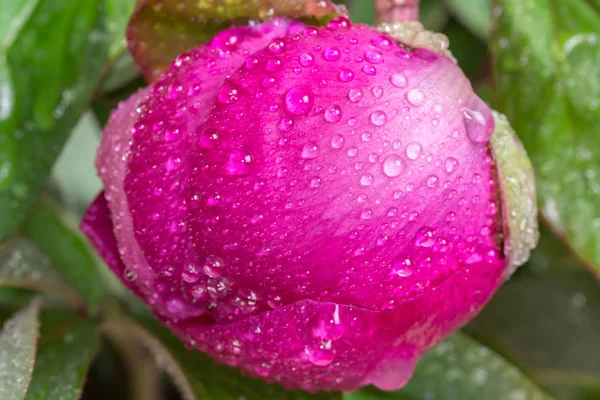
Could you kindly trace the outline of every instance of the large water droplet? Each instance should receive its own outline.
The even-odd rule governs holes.
[[[493,134],[495,127],[495,122],[490,110],[484,102],[477,97],[473,97],[466,107],[461,108],[461,110],[467,135],[472,142],[480,143],[487,142]]]
[[[350,70],[345,68],[342,68],[338,76],[339,80],[343,82],[349,82],[353,80],[354,80],[355,77],[353,71]]]
[[[374,180],[374,179],[373,175],[369,174],[368,174],[361,176],[360,182],[362,186],[371,186]]]
[[[332,340],[325,340],[314,344],[305,346],[305,353],[309,361],[313,364],[317,366],[326,366],[332,363],[335,358],[335,352],[333,351]]]
[[[405,75],[401,73],[394,73],[390,78],[390,82],[391,82],[393,86],[400,88],[404,88],[408,85],[408,81]]]
[[[423,227],[416,233],[414,243],[414,247],[420,247],[427,248],[431,247],[435,244],[436,240],[434,236],[434,232],[431,228],[427,227]]]
[[[343,148],[345,142],[345,138],[344,136],[340,134],[337,134],[333,136],[331,142],[331,147],[335,149],[339,149]]]
[[[336,304],[335,308],[333,312],[325,312],[320,316],[316,334],[319,337],[326,340],[337,340],[343,335],[344,331],[344,326],[342,323],[340,315],[340,307]]]
[[[224,265],[224,260],[217,256],[213,255],[209,255],[206,259],[203,268],[204,271],[209,277],[214,278],[220,277],[222,274],[222,269]]]
[[[232,150],[228,157],[227,168],[227,172],[232,175],[242,176],[249,174],[253,166],[254,158],[252,154],[249,150],[245,148]]]
[[[384,159],[382,166],[384,174],[390,177],[397,177],[403,172],[406,167],[404,160],[398,155],[393,154],[388,156]]]
[[[218,96],[218,101],[223,104],[231,104],[237,102],[239,99],[239,88],[227,82],[219,91]]]
[[[314,58],[311,54],[307,53],[302,53],[299,57],[299,62],[301,66],[306,67],[312,67],[314,64]]]
[[[380,51],[370,50],[365,53],[365,60],[370,63],[373,64],[379,64],[383,62],[383,57]]]
[[[364,94],[362,90],[360,89],[354,88],[349,91],[348,97],[351,102],[356,103],[360,101],[363,98]]]
[[[200,278],[201,277],[201,273],[200,269],[196,266],[192,264],[188,264],[190,265],[185,266],[182,271],[181,276],[184,281],[189,283],[193,283],[197,282]]]
[[[295,86],[287,91],[285,97],[285,102],[286,110],[290,113],[294,115],[302,115],[306,114],[311,110],[314,103],[313,93],[308,87],[304,86]]]
[[[324,119],[329,122],[334,123],[338,122],[342,117],[342,111],[340,107],[336,105],[335,105],[328,107],[325,111],[324,115]]]
[[[380,110],[377,110],[372,113],[370,118],[373,125],[378,126],[382,126],[386,124],[388,120],[388,116],[385,112]]]
[[[410,104],[416,107],[417,107],[423,104],[425,100],[425,96],[423,92],[421,90],[417,89],[413,89],[409,90],[406,96]]]
[[[410,257],[406,255],[400,255],[393,260],[392,265],[392,272],[396,275],[402,277],[407,277],[413,274],[412,268],[414,263]]]
[[[415,160],[419,158],[422,153],[423,149],[422,145],[421,144],[416,142],[412,142],[407,145],[406,150],[407,157],[412,160]]]
[[[330,47],[325,50],[323,57],[328,61],[336,61],[340,59],[341,57],[341,51],[336,47]]]
[[[459,163],[457,159],[452,157],[450,157],[446,159],[445,164],[445,169],[447,173],[452,173],[459,165]]]
[[[302,151],[302,158],[307,159],[315,159],[319,154],[319,149],[318,145],[314,142],[309,142],[304,145]]]

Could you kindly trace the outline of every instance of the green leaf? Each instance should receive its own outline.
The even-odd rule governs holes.
[[[487,47],[483,42],[468,31],[464,26],[452,21],[444,28],[443,32],[448,38],[450,42],[450,50],[467,77],[474,80],[481,73],[488,57],[488,51]]]
[[[36,206],[24,226],[23,231],[24,235],[29,238],[48,255],[54,266],[69,283],[84,298],[91,309],[96,309],[101,299],[107,292],[100,275],[94,254],[90,249],[82,235],[70,228],[63,220],[54,206],[43,198]]]
[[[311,394],[300,391],[288,391],[278,384],[268,384],[261,380],[250,378],[242,375],[239,370],[217,363],[206,355],[196,350],[187,350],[182,342],[154,320],[144,319],[144,328],[133,320],[125,318],[111,320],[107,325],[106,329],[112,336],[131,335],[137,343],[143,344],[156,358],[158,366],[164,369],[171,377],[185,400],[238,400],[242,398],[249,400],[275,399],[280,400],[341,400],[341,393],[327,393]]]
[[[470,323],[468,331],[482,341],[492,346],[521,366],[540,383],[547,387],[559,397],[571,400],[586,400],[600,398],[600,341],[600,293],[597,282],[569,252],[568,248],[544,228],[538,248],[534,251],[528,264],[520,269],[518,273],[502,287],[478,317]]]
[[[5,323],[0,336],[0,399],[5,400],[23,400],[30,382],[35,362],[37,342],[39,333],[39,323],[40,299],[36,297],[29,306],[15,315]]]
[[[101,128],[93,113],[87,111],[77,124],[55,164],[50,177],[52,189],[56,190],[61,204],[67,208],[76,211],[78,217],[82,217],[85,211],[103,188],[94,165],[96,156],[96,152],[100,142],[100,132]]]
[[[344,400],[410,399],[415,400],[443,399],[448,400],[478,399],[493,400],[525,399],[530,400],[552,399],[518,369],[496,354],[462,333],[456,333],[421,357],[412,378],[405,388],[393,393],[381,391],[371,387],[352,393],[344,394]]]
[[[29,240],[21,238],[16,238],[4,243],[0,248],[0,287],[4,287],[22,289],[27,289],[50,294],[63,299],[74,308],[81,308],[82,304],[82,299],[70,286],[59,273],[55,270],[50,261],[46,256],[34,243]]]
[[[354,23],[360,23],[373,25],[375,22],[375,11],[374,0],[353,0],[348,2],[348,7],[351,18]]]
[[[497,107],[508,117],[530,155],[535,171],[541,212],[554,230],[564,236],[574,250],[600,277],[600,134],[600,7],[583,0],[548,1],[544,0],[504,0],[497,2],[503,12],[497,14],[496,29],[492,42],[492,49],[495,59],[497,95]]]
[[[98,351],[99,341],[96,321],[81,319],[69,313],[53,311],[55,312],[44,312],[41,317],[41,329],[36,360],[32,378],[25,400],[76,400],[80,398],[84,382],[92,360]]]
[[[342,11],[329,0],[216,0],[183,0],[176,2],[169,0],[143,0],[130,21],[127,34],[132,54],[134,59],[148,80],[155,81],[169,65],[180,53],[188,51],[211,38],[218,32],[231,26],[233,23],[250,19],[269,19],[275,16],[285,16],[293,18],[323,18]]]
[[[0,241],[17,230],[32,205],[51,167],[72,129],[85,109],[106,68],[124,49],[123,33],[126,20],[133,6],[133,0],[97,0],[75,1],[37,0],[3,0],[0,9],[0,21],[11,21],[7,24],[0,23],[2,31],[0,46],[0,222]]]
[[[474,34],[481,39],[485,40],[489,37],[490,31],[490,19],[492,0],[445,0],[449,9],[456,17],[464,25]]]
[[[489,143],[496,168],[502,207],[504,254],[507,260],[506,276],[510,277],[516,270],[520,266],[528,260],[532,249],[536,247],[539,239],[538,220],[538,213],[536,202],[535,182],[531,163],[520,141],[504,116],[494,111],[495,131]]]

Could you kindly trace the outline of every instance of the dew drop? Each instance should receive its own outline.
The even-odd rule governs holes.
[[[400,88],[404,88],[408,85],[408,81],[405,75],[401,73],[394,73],[390,78],[390,82],[391,82],[393,86]]]
[[[335,149],[339,149],[343,148],[345,142],[345,138],[344,136],[340,134],[337,134],[333,136],[331,142],[331,147]]]
[[[412,160],[415,160],[419,158],[422,153],[423,149],[422,145],[420,143],[416,142],[412,142],[407,145],[406,150],[407,157]]]
[[[382,87],[380,86],[375,86],[374,88],[373,86],[372,92],[374,97],[379,99],[380,98],[382,97],[384,92]]]
[[[205,287],[201,285],[197,285],[191,288],[191,295],[196,299],[201,299],[205,297],[207,291]]]
[[[338,77],[340,81],[345,82],[349,82],[353,80],[354,80],[355,77],[353,71],[350,70],[345,68],[342,68],[339,73]]]
[[[434,236],[434,233],[432,229],[428,227],[422,227],[416,234],[414,242],[414,246],[417,247],[430,248],[435,244],[436,240]]]
[[[356,157],[358,153],[358,149],[355,147],[350,147],[347,151],[347,155],[350,157]]]
[[[305,347],[305,353],[310,363],[317,366],[326,366],[332,363],[335,358],[335,353],[332,347],[332,341],[326,340],[313,345],[309,345]]]
[[[324,118],[327,122],[334,123],[339,122],[342,117],[342,111],[340,107],[336,105],[335,105],[328,107],[325,111]]]
[[[476,143],[480,143],[487,142],[493,134],[495,127],[495,122],[491,113],[491,112],[485,103],[477,97],[474,97],[467,106],[461,109],[463,116],[464,123],[467,134],[470,140]]]
[[[219,91],[218,96],[218,101],[222,104],[231,104],[237,102],[239,99],[239,89],[235,86],[227,82]]]
[[[328,61],[336,61],[340,59],[341,57],[341,51],[336,47],[330,47],[325,50],[323,57]]]
[[[386,113],[380,110],[377,110],[372,113],[370,118],[373,125],[378,126],[382,126],[386,124],[388,120],[388,117]]]
[[[373,175],[369,174],[365,174],[367,175],[363,175],[360,180],[360,184],[363,186],[371,186],[374,180],[374,179]]]
[[[304,86],[295,86],[287,91],[285,95],[285,102],[286,110],[290,113],[294,115],[302,115],[306,114],[311,110],[314,103],[313,93],[308,87]]]
[[[188,264],[190,265],[185,266],[182,271],[181,276],[183,280],[184,281],[188,283],[194,283],[198,281],[200,279],[201,275],[199,268],[192,264]]]
[[[376,71],[377,72],[375,67],[371,65],[364,65],[362,69],[362,70],[365,74],[373,76],[374,75],[376,75]]]
[[[361,213],[360,218],[364,220],[368,220],[372,219],[373,215],[373,211],[370,209],[364,209]]]
[[[406,96],[409,103],[414,106],[416,107],[420,106],[424,103],[425,99],[425,95],[424,94],[421,90],[417,89],[412,89],[410,90],[409,90]]]
[[[252,154],[249,150],[245,148],[232,150],[228,157],[227,168],[227,172],[232,175],[243,176],[249,174],[253,166],[254,158]]]
[[[371,43],[378,48],[382,50],[390,50],[392,47],[392,42],[389,37],[383,36],[377,36],[371,40]]]
[[[302,151],[302,158],[305,159],[315,159],[319,154],[319,149],[318,145],[314,142],[309,142],[304,145]]]
[[[412,276],[413,272],[411,268],[414,264],[412,260],[409,256],[405,255],[400,255],[393,260],[392,265],[392,270],[395,275],[402,277],[407,277]]]
[[[320,177],[315,177],[311,179],[310,186],[313,188],[317,188],[321,186],[322,181]]]
[[[302,53],[299,57],[299,64],[304,67],[312,67],[314,64],[314,58],[311,54],[307,53]]]
[[[450,157],[446,159],[445,164],[445,169],[447,173],[452,173],[459,164],[458,160],[456,158]]]
[[[349,91],[348,97],[351,102],[356,103],[360,101],[363,98],[364,94],[362,90],[360,89],[354,88]]]
[[[365,52],[365,60],[370,63],[373,64],[379,64],[383,62],[383,57],[381,52],[373,50],[372,50]]]
[[[222,269],[224,265],[224,260],[217,256],[213,255],[209,255],[206,259],[203,268],[204,271],[209,277],[214,278],[220,277],[222,274]]]
[[[406,167],[404,160],[398,155],[393,154],[386,157],[382,164],[384,174],[389,177],[397,177],[403,172]]]

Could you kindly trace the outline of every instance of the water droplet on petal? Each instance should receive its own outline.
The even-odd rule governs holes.
[[[467,106],[461,109],[467,135],[472,142],[480,143],[487,142],[493,134],[495,127],[495,122],[490,110],[484,102],[477,97],[474,97]]]
[[[239,99],[239,88],[227,82],[219,91],[218,96],[218,101],[222,104],[231,104],[237,102]]]
[[[362,69],[362,70],[365,74],[373,76],[374,74],[375,76],[377,72],[375,67],[371,65],[364,65]]]
[[[382,165],[384,174],[389,177],[397,177],[403,172],[406,167],[404,160],[400,156],[393,154],[395,155],[390,155],[385,158]]]
[[[371,186],[374,180],[374,179],[373,175],[369,174],[368,174],[361,176],[360,182],[362,186]]]
[[[301,66],[306,67],[312,67],[314,64],[314,58],[311,54],[307,53],[302,53],[299,57],[299,62]]]
[[[332,340],[326,340],[315,344],[309,345],[305,347],[305,353],[308,359],[313,365],[320,366],[326,366],[332,363],[335,358],[335,352],[333,351]]]
[[[334,123],[338,122],[342,117],[342,111],[340,107],[336,105],[328,107],[325,111],[324,118],[324,119],[329,122]]]
[[[423,149],[422,145],[421,144],[416,142],[412,142],[407,145],[406,150],[407,157],[412,160],[415,160],[419,158],[422,153]]]
[[[404,88],[408,85],[408,81],[405,75],[401,73],[394,73],[390,78],[390,82],[391,82],[393,86],[400,88]]]
[[[356,103],[360,101],[363,98],[364,94],[362,90],[354,88],[349,91],[348,97],[351,102]]]
[[[232,175],[241,176],[249,174],[252,168],[253,164],[254,158],[252,154],[249,150],[245,148],[232,150],[228,157],[227,168],[227,172]]]
[[[206,259],[203,268],[204,271],[209,277],[214,278],[220,277],[222,274],[222,269],[224,265],[224,260],[217,256],[213,255],[209,255]]]
[[[400,255],[393,260],[392,265],[392,270],[395,275],[402,277],[406,277],[410,276],[414,273],[411,269],[414,263],[410,257],[406,255]]]
[[[340,59],[341,57],[341,51],[336,47],[330,47],[325,50],[323,57],[328,61],[336,61]]]
[[[342,68],[338,76],[339,80],[343,82],[349,82],[353,80],[354,80],[355,77],[353,71],[350,70],[345,68]]]
[[[417,107],[423,104],[425,100],[425,96],[423,92],[421,90],[417,89],[413,89],[409,90],[406,96],[410,104],[416,107]]]
[[[434,232],[431,228],[427,227],[422,227],[416,234],[414,242],[414,247],[420,247],[427,248],[431,247],[435,244],[436,240],[434,236]]]
[[[447,173],[452,173],[459,164],[458,160],[456,158],[450,157],[446,159],[445,164],[445,169]]]
[[[384,92],[382,87],[380,86],[375,86],[372,90],[372,92],[375,98],[379,98],[378,99],[382,97]]]
[[[308,87],[302,86],[295,86],[287,91],[285,97],[285,102],[286,110],[290,113],[294,115],[302,115],[306,114],[311,110],[314,103],[313,93]]]
[[[370,118],[373,125],[378,126],[382,126],[386,124],[388,120],[388,117],[386,113],[380,110],[377,110],[372,113]]]
[[[331,147],[335,149],[339,149],[343,148],[345,140],[345,138],[344,136],[340,134],[337,134],[333,136],[331,142]]]
[[[304,145],[302,151],[302,158],[307,159],[315,159],[319,154],[319,149],[318,145],[314,142],[309,142]]]
[[[192,264],[191,264],[184,267],[181,276],[184,281],[189,283],[193,283],[197,282],[200,278],[201,276],[201,272],[199,268]]]

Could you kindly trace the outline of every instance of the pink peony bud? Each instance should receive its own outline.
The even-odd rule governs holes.
[[[477,97],[459,67],[447,55],[401,44],[378,30],[339,18],[323,28],[308,27],[285,19],[223,31],[210,42],[178,57],[160,81],[134,95],[115,111],[105,131],[97,162],[105,190],[88,211],[83,228],[112,269],[179,337],[200,350],[251,375],[305,390],[353,390],[370,383],[387,390],[405,385],[419,356],[476,314],[500,284],[507,264],[501,246],[498,186],[487,145],[495,125],[490,109]]]

